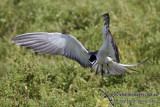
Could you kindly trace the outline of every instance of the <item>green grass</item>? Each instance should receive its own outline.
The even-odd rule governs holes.
[[[1,0],[0,3],[0,106],[57,106],[73,106],[80,107],[84,106],[89,107],[98,106],[96,107],[107,106],[112,106],[109,102],[99,90],[103,90],[112,95],[116,92],[123,93],[155,93],[160,94],[160,50],[160,7],[159,9],[160,0],[142,0],[144,1],[134,0],[130,1],[126,0],[112,0],[108,1],[100,0],[95,1],[91,0],[63,0],[59,1],[51,0],[34,0],[30,1],[26,0]],[[128,64],[133,64],[142,61],[150,56],[150,60],[139,66],[133,68],[138,70],[140,72],[134,72],[130,75],[118,76],[107,75],[103,77],[90,72],[90,69],[84,69],[76,62],[65,58],[65,62],[63,61],[61,56],[52,56],[36,53],[11,43],[11,38],[23,33],[34,32],[61,32],[70,34],[74,36],[89,50],[94,51],[100,48],[103,42],[102,29],[104,22],[101,16],[105,13],[109,13],[111,18],[111,24],[110,29],[119,48],[121,63]],[[119,96],[113,99],[116,106],[127,107],[125,106],[132,107],[138,106],[139,107],[150,106],[148,103],[120,103],[116,102],[116,99],[133,99],[140,100],[153,99],[156,101],[150,104],[152,106],[158,107],[160,104],[160,96],[144,97],[125,97]]]

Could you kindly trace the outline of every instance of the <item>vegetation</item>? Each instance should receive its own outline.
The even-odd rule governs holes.
[[[112,0],[108,1],[100,0],[95,1],[91,0],[82,0],[78,1],[74,0],[29,0],[1,0],[0,3],[0,107],[9,106],[51,106],[60,107],[64,106],[89,107],[98,106],[96,107],[107,106],[111,106],[110,102],[100,90],[106,91],[109,95],[114,95],[115,92],[122,93],[142,93],[146,94],[150,93],[160,95],[160,71],[159,67],[160,63],[159,56],[160,58],[160,10],[160,0],[134,0],[130,1],[126,0]],[[99,74],[95,76],[95,72],[91,73],[89,69],[84,69],[77,62],[65,58],[65,62],[61,56],[43,55],[13,44],[10,39],[22,33],[37,32],[61,32],[70,34],[76,37],[85,47],[91,51],[99,50],[103,42],[102,29],[104,22],[103,17],[100,17],[105,13],[109,13],[111,17],[110,29],[112,33],[120,51],[120,55],[121,63],[128,64],[133,64],[144,60],[149,57],[150,57],[149,61],[137,67],[132,67],[140,72],[134,72],[130,75],[119,76],[109,75],[103,77]],[[160,96],[148,96],[132,97],[118,96],[114,98],[114,106],[128,107],[135,107],[153,106],[157,107],[160,103]],[[115,99],[122,100],[126,99],[143,100],[150,100],[152,99],[156,102],[150,103],[127,103],[119,102]]]

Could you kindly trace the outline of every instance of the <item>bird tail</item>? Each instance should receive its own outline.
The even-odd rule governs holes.
[[[147,58],[147,59],[139,63],[130,65],[126,64],[118,64],[125,67],[130,66],[137,66],[144,63],[151,58]]]
[[[145,62],[150,58],[147,59],[142,62],[135,64],[130,65],[117,63],[113,61],[111,61],[107,64],[102,64],[104,65],[100,64],[96,64],[93,68],[95,71],[96,69],[96,74],[100,73],[101,72],[102,77],[104,74],[108,74],[109,76],[109,74],[116,75],[124,75],[126,73],[131,74],[127,71],[125,70],[137,71],[137,72],[139,71],[129,68],[129,66],[137,66],[144,63]]]

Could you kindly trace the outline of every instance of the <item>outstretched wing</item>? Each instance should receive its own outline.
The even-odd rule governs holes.
[[[113,38],[109,29],[104,28],[103,33],[104,39],[103,44],[100,49],[99,52],[106,53],[104,54],[108,54],[118,63],[120,63],[119,54],[119,52],[116,44]],[[104,27],[106,27],[105,25]]]
[[[88,52],[80,42],[74,37],[70,35],[59,33],[52,33],[42,32],[39,32],[35,33],[28,33],[20,35],[16,37],[12,38],[13,42],[24,47],[26,47],[30,49],[33,49],[33,51],[45,54],[56,55],[61,55],[66,56],[66,57],[76,61],[82,66],[85,67],[89,67],[88,56]]]
[[[107,13],[103,15],[105,18],[104,20],[106,21],[104,26],[103,29],[103,37],[104,39],[103,44],[99,51],[99,52],[103,53],[107,55],[108,54],[118,63],[120,63],[119,54],[119,52],[116,44],[113,38],[109,29],[109,26],[110,18],[108,13]]]

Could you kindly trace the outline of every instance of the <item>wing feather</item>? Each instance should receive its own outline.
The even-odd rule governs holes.
[[[119,52],[116,44],[113,38],[109,29],[105,27],[107,26],[105,25],[103,29],[103,35],[104,39],[103,44],[100,49],[99,52],[104,53],[108,56],[109,55],[118,63],[120,63],[119,54]]]
[[[90,66],[88,60],[88,52],[80,42],[74,37],[70,35],[59,33],[52,33],[42,32],[39,32],[35,33],[30,33],[22,34],[13,38],[12,39],[13,43],[15,43],[24,47],[27,47],[29,49],[33,49],[33,51],[45,54],[56,55],[61,55],[66,56],[66,57],[76,61],[82,66],[84,67],[88,67]]]
[[[103,44],[99,51],[99,52],[103,53],[107,55],[109,55],[118,63],[120,63],[119,54],[119,52],[116,44],[109,29],[110,17],[108,13],[107,13],[103,15],[105,17],[104,21],[105,19],[105,24],[103,28],[103,37],[104,39]]]

